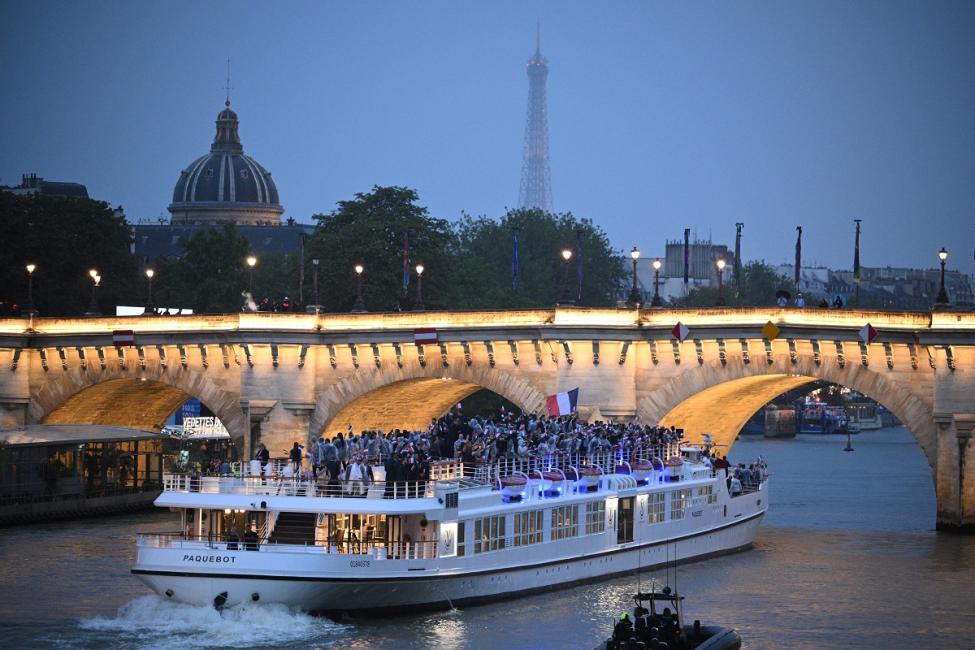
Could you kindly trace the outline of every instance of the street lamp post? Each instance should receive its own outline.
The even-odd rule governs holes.
[[[314,293],[313,304],[307,306],[307,311],[317,313],[321,311],[321,305],[319,300],[318,277],[318,271],[320,262],[319,258],[312,258],[313,272],[313,285]]]
[[[630,307],[638,308],[642,300],[637,282],[637,263],[641,253],[635,245],[631,250],[630,255],[632,259],[632,285],[628,302]]]
[[[154,276],[154,269],[148,267],[145,271],[148,286],[147,291],[147,301],[145,311],[148,314],[153,314],[155,311],[152,298],[152,284]]]
[[[92,285],[91,298],[88,310],[85,314],[87,316],[96,316],[100,315],[98,309],[96,292],[100,284],[101,277],[98,273],[96,269],[89,270],[89,275],[92,280]]]
[[[574,301],[570,292],[568,280],[569,262],[573,254],[571,249],[566,248],[561,251],[561,255],[563,259],[563,275],[561,295],[557,304],[559,306],[574,306]]]
[[[945,273],[946,261],[948,257],[948,252],[943,246],[939,251],[938,255],[940,262],[940,288],[936,300],[936,307],[946,307],[949,303],[949,298],[945,286]]]
[[[719,258],[716,262],[718,273],[718,289],[717,306],[724,306],[723,285],[723,274],[726,264],[725,260],[723,258]]]
[[[249,255],[246,259],[246,263],[249,269],[249,291],[253,297],[254,275],[254,267],[256,266],[258,259],[255,255]]]
[[[425,268],[423,264],[417,264],[415,268],[417,275],[417,284],[416,299],[414,309],[416,311],[423,311],[426,309],[422,299],[422,278]]]
[[[352,310],[352,312],[361,313],[366,311],[362,294],[362,275],[364,268],[362,264],[357,264],[354,268],[356,275],[356,300]]]
[[[654,295],[651,304],[652,307],[661,307],[662,305],[661,299],[659,293],[659,275],[662,261],[658,258],[653,261],[654,275]]]
[[[32,287],[32,275],[36,268],[36,264],[30,263],[25,266],[28,276],[28,288],[27,307],[26,312],[28,316],[34,316],[38,313],[34,305]]]

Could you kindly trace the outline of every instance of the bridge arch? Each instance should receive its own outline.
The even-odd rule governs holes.
[[[357,430],[412,427],[425,428],[432,418],[439,417],[453,405],[481,389],[487,389],[505,398],[527,412],[541,412],[545,405],[545,395],[530,383],[504,370],[480,364],[467,365],[462,359],[443,367],[441,363],[408,363],[401,366],[384,362],[381,367],[361,368],[319,394],[309,425],[309,434],[314,438],[325,432],[344,431],[351,422]]]
[[[185,400],[194,397],[207,406],[225,426],[234,439],[241,440],[247,428],[238,397],[222,388],[204,374],[190,369],[166,369],[150,366],[144,369],[89,368],[72,368],[46,381],[32,391],[27,413],[27,423],[43,423],[102,424],[159,430],[173,411]]]
[[[788,357],[776,356],[770,366],[762,356],[746,364],[740,356],[728,356],[726,365],[713,360],[681,373],[640,400],[636,410],[642,420],[685,428],[692,440],[702,432],[711,433],[717,443],[730,446],[746,421],[764,405],[779,395],[802,385],[821,380],[852,389],[882,404],[894,414],[914,436],[925,455],[934,475],[937,465],[937,432],[931,407],[901,384],[888,378],[882,373],[858,363],[848,362],[842,367],[835,358],[825,357],[817,364],[813,357],[799,354],[794,365]]]

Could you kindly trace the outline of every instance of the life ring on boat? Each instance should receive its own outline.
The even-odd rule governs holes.
[[[523,487],[526,485],[527,481],[524,476],[514,475],[510,475],[500,478],[501,483],[504,488],[512,488]]]
[[[591,486],[597,484],[602,473],[597,467],[588,466],[579,469],[579,480],[582,484]]]

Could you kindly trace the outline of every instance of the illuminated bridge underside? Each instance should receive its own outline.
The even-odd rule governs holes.
[[[150,380],[144,381],[133,379],[115,379],[93,385],[75,394],[47,415],[43,420],[44,424],[88,424],[111,425],[157,431],[161,430],[169,416],[191,396],[182,390],[173,386]]]
[[[687,399],[667,414],[662,421],[663,426],[674,426],[687,430],[689,440],[698,441],[701,433],[710,433],[717,444],[730,447],[739,431],[755,412],[778,395],[817,380],[811,377],[777,374],[770,374],[743,378],[726,382],[704,390]]]
[[[475,384],[448,378],[423,378],[402,381],[387,385],[359,397],[344,407],[326,426],[324,433],[328,436],[347,429],[350,423],[356,431],[374,429],[388,431],[393,428],[408,429],[425,429],[432,419],[443,415],[449,408],[482,388]]]

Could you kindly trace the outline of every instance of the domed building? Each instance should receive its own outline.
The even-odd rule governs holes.
[[[172,203],[168,206],[172,223],[200,225],[219,223],[232,223],[238,225],[279,225],[284,210],[279,202],[278,192],[269,172],[252,158],[244,154],[238,131],[239,121],[228,100],[216,119],[216,134],[209,153],[194,160],[181,174],[174,189]]]

